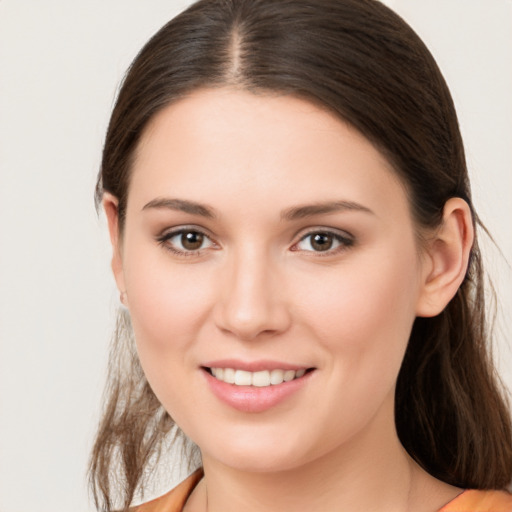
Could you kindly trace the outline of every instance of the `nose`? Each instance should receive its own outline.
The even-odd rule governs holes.
[[[249,249],[226,262],[226,267],[220,276],[220,296],[216,305],[215,318],[216,324],[219,329],[235,336],[241,340],[252,340],[262,337],[274,336],[287,330],[290,325],[291,318],[282,277],[276,265],[258,251]]]

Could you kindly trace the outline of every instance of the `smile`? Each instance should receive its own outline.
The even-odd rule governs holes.
[[[211,375],[220,381],[237,386],[246,386],[265,387],[279,385],[302,377],[306,374],[306,369],[292,370],[277,369],[252,372],[238,369],[228,368],[209,368]]]
[[[261,413],[274,407],[300,393],[302,389],[309,387],[309,383],[316,372],[316,368],[309,368],[301,367],[291,368],[284,364],[272,364],[268,362],[246,363],[238,361],[235,366],[232,361],[217,362],[201,367],[209,389],[220,401],[232,408],[245,413]]]

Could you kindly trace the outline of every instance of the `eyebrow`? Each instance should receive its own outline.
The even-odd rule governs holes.
[[[297,206],[286,209],[281,212],[281,220],[292,221],[317,215],[348,211],[358,211],[375,215],[373,211],[366,207],[356,202],[341,200],[343,201],[333,201]],[[179,211],[212,219],[216,217],[213,209],[207,205],[187,200],[171,198],[156,198],[147,203],[141,210],[154,209],[167,209]]]
[[[281,214],[281,218],[284,220],[291,221],[305,218],[317,215],[348,211],[357,211],[376,215],[373,211],[366,207],[358,203],[349,201],[328,201],[330,202],[315,203],[315,204],[299,206],[286,209]]]
[[[215,214],[211,208],[205,205],[198,203],[186,200],[170,198],[156,198],[147,203],[141,210],[154,209],[169,209],[177,211],[181,211],[190,214],[201,216],[208,218],[214,218]]]

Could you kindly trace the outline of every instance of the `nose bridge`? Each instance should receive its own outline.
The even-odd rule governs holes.
[[[289,321],[285,302],[279,292],[279,274],[276,263],[264,249],[247,244],[234,251],[226,264],[222,296],[219,306],[218,324],[221,329],[231,332],[241,339],[253,339],[262,333],[275,334],[285,329]]]

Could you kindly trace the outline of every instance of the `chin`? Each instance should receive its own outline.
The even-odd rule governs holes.
[[[268,432],[261,426],[242,433],[240,428],[237,433],[223,436],[213,436],[201,445],[203,460],[208,461],[214,461],[238,471],[256,473],[274,473],[293,470],[306,464],[329,451],[329,447],[311,445],[308,441],[306,432],[300,432],[298,428],[293,432]]]
[[[304,461],[299,459],[297,453],[289,454],[268,452],[263,454],[261,450],[247,450],[220,454],[212,454],[212,458],[214,458],[220,463],[237,471],[249,473],[275,473],[292,470],[304,464]]]

